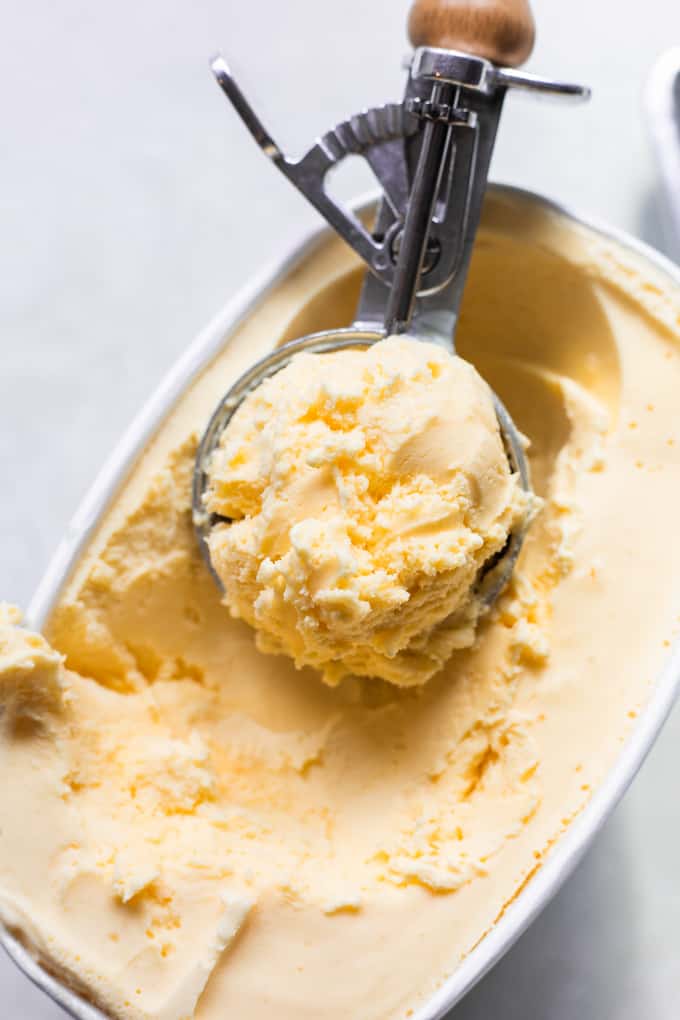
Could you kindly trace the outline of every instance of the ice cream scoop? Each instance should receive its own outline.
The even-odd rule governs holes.
[[[433,342],[455,355],[454,332],[482,203],[494,141],[505,93],[510,86],[582,98],[588,90],[527,75],[497,64],[522,62],[533,47],[533,22],[526,0],[454,3],[437,0],[416,0],[409,22],[410,37],[415,46],[404,101],[360,113],[328,132],[298,162],[287,159],[260,122],[220,56],[212,63],[216,79],[265,153],[369,265],[353,327],[313,334],[287,344],[252,366],[225,395],[214,413],[197,451],[193,490],[193,520],[206,559],[218,583],[224,588],[225,575],[213,562],[211,535],[216,524],[223,528],[233,519],[215,502],[211,471],[224,434],[245,398],[271,376],[286,368],[288,386],[297,385],[288,367],[302,352],[318,354],[369,347],[389,336],[407,335],[410,343]],[[371,230],[336,203],[325,190],[326,173],[350,153],[366,158],[383,187],[383,198]],[[509,516],[509,529],[501,545],[479,563],[473,587],[477,603],[488,608],[507,584],[520,551],[528,515]],[[523,441],[506,409],[494,394],[495,413],[510,474],[527,494],[531,491]],[[454,386],[449,399],[457,400]]]

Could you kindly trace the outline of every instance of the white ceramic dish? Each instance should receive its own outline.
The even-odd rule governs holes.
[[[564,883],[633,779],[659,733],[680,688],[680,647],[676,645],[615,765],[586,808],[562,836],[542,866],[490,932],[468,956],[436,994],[414,1015],[413,1020],[440,1020],[507,951]],[[69,527],[29,607],[28,621],[39,629],[47,619],[73,567],[132,465],[175,401],[229,339],[237,324],[262,297],[312,251],[329,230],[323,227],[302,238],[289,253],[246,288],[202,331],[157,389],[128,430],[99,475]],[[649,247],[622,233],[584,218],[537,194],[494,184],[493,191],[529,205],[541,205],[633,251],[669,276],[669,285],[680,287],[680,269]],[[37,985],[78,1020],[106,1020],[105,1015],[52,977],[9,932],[0,929],[0,942],[18,966]],[[355,205],[358,210],[370,204],[366,201]]]

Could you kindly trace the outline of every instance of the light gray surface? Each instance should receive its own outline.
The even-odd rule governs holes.
[[[400,96],[405,1],[345,0],[335,8],[309,0],[237,5],[233,0],[96,4],[82,0],[26,0],[22,5],[5,3],[0,51],[0,88],[3,96],[0,171],[0,479],[0,595],[25,605],[61,533],[98,466],[151,388],[192,336],[250,274],[284,247],[315,216],[259,156],[209,78],[206,59],[218,46],[238,61],[277,138],[293,150],[357,107]],[[639,778],[577,874],[510,954],[455,1012],[456,1020],[611,1020],[676,1020],[679,1014],[680,818],[676,788],[680,719],[676,712]],[[540,40],[529,69],[585,81],[596,90],[591,107],[566,109],[517,97],[508,101],[492,174],[498,179],[538,189],[659,244],[653,196],[654,177],[640,112],[642,80],[657,53],[680,40],[680,9],[668,0],[646,0],[644,20],[615,0],[575,0],[569,5],[536,0]],[[0,1014],[4,1020],[55,1020],[62,1015],[0,957]],[[352,174],[338,185],[346,196],[364,188],[365,178]],[[305,96],[305,82],[316,79],[314,95]],[[258,67],[248,57],[248,46],[259,53]]]

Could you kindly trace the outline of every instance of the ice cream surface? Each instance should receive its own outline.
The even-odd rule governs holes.
[[[529,502],[508,464],[489,388],[472,365],[432,343],[391,336],[367,349],[339,350],[329,354],[301,353],[247,397],[223,434],[211,462],[207,510],[231,521],[214,526],[209,541],[211,560],[223,584],[226,602],[233,614],[256,627],[261,651],[289,654],[298,666],[316,667],[330,684],[352,674],[379,677],[402,686],[422,683],[439,670],[455,648],[471,646],[481,606],[473,591],[483,565],[504,547],[511,529],[520,525]]]
[[[358,266],[339,241],[327,240],[264,296],[167,416],[107,509],[52,609],[42,638],[23,628],[6,606],[0,619],[0,918],[49,969],[116,1020],[270,1020],[398,1020],[414,1016],[504,913],[608,774],[666,658],[680,618],[680,544],[675,541],[679,487],[680,296],[671,280],[620,246],[521,199],[495,194],[487,200],[457,334],[458,349],[499,394],[530,443],[533,482],[544,503],[529,532],[515,577],[493,612],[480,620],[474,644],[456,650],[429,682],[410,687],[352,675],[329,687],[312,668],[296,669],[289,656],[261,654],[250,626],[231,616],[198,550],[191,519],[191,477],[198,438],[221,395],[272,343],[350,322],[358,289]]]

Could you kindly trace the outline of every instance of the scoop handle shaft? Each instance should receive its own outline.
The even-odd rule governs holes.
[[[414,0],[410,13],[408,25],[409,36],[414,47],[424,46],[458,50],[487,59],[498,65],[517,67],[527,59],[533,48],[535,33],[534,20],[528,0]]]

